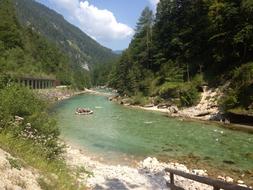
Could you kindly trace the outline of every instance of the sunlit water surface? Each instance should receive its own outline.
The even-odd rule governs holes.
[[[164,158],[191,157],[205,160],[213,164],[221,166],[228,163],[233,167],[239,169],[253,169],[253,135],[241,132],[224,129],[213,124],[205,124],[197,122],[180,121],[179,119],[166,118],[163,114],[125,107],[109,101],[104,96],[86,95],[81,95],[59,103],[55,108],[57,119],[62,132],[62,137],[66,140],[83,148],[90,153],[102,158],[106,161],[111,162],[115,161],[121,163],[129,159],[141,159],[148,156],[154,156]],[[93,110],[95,114],[87,116],[75,115],[75,109],[78,107],[87,107]]]

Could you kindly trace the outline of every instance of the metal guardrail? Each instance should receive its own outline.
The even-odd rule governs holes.
[[[165,171],[166,172],[170,173],[170,182],[171,183],[167,182],[167,186],[173,190],[185,190],[181,187],[179,187],[175,185],[174,180],[174,175],[177,175],[194,181],[214,187],[213,188],[213,190],[218,190],[222,189],[227,190],[253,190],[253,189],[247,187],[243,187],[235,184],[231,184],[220,180],[213,179],[206,177],[199,176],[172,169],[166,168]]]

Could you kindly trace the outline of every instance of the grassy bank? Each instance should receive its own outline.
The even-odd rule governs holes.
[[[13,134],[6,132],[2,132],[0,135],[0,146],[1,148],[20,160],[16,165],[21,165],[25,167],[31,167],[37,170],[40,175],[38,182],[42,189],[49,190],[53,189],[58,190],[71,190],[84,189],[84,187],[80,187],[76,182],[75,177],[71,175],[72,171],[69,170],[65,163],[63,159],[54,159],[52,160],[48,159],[46,154],[42,147],[38,145],[34,145],[34,141],[26,140],[20,138],[16,138]]]
[[[56,190],[72,190],[83,189],[85,188],[78,185],[74,172],[68,168],[63,159],[62,155],[64,148],[59,142],[59,138],[60,132],[56,124],[56,122],[48,112],[49,105],[46,100],[42,100],[38,95],[29,89],[12,83],[2,83],[0,90],[0,148],[11,154],[14,157],[18,159],[20,163],[16,163],[13,165],[22,165],[29,168],[32,167],[39,173],[39,177],[38,182],[42,189],[49,190],[53,189]]]

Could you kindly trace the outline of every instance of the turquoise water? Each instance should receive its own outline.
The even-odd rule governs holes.
[[[253,135],[247,133],[229,130],[212,124],[206,124],[195,122],[182,121],[166,117],[160,113],[146,111],[132,108],[124,107],[115,103],[108,101],[106,97],[91,95],[81,95],[59,103],[55,108],[58,124],[61,129],[63,138],[83,148],[93,154],[102,156],[106,160],[116,160],[123,155],[135,158],[143,158],[147,156],[153,156],[167,158],[174,158],[188,156],[200,159],[204,159],[213,164],[224,165],[228,160],[233,167],[243,169],[253,169]],[[76,107],[88,107],[94,111],[93,115],[86,116],[74,115]]]

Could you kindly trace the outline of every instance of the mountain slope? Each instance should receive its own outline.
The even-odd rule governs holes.
[[[102,46],[79,29],[69,23],[59,14],[43,5],[32,0],[15,0],[16,6],[17,14],[22,24],[33,28],[47,38],[58,45],[62,50],[68,54],[71,59],[72,63],[77,63],[87,69],[87,65],[91,68],[93,64],[102,63],[108,62],[114,59],[116,56],[111,50]]]
[[[68,56],[65,55],[54,43],[50,42],[44,37],[37,33],[31,27],[22,27],[18,21],[14,7],[13,0],[0,0],[0,70],[0,75],[1,77],[6,74],[16,77],[25,76],[32,76],[36,77],[49,76],[53,77],[65,84],[80,88],[89,84],[89,76],[86,70],[82,69],[80,65],[71,63]]]

